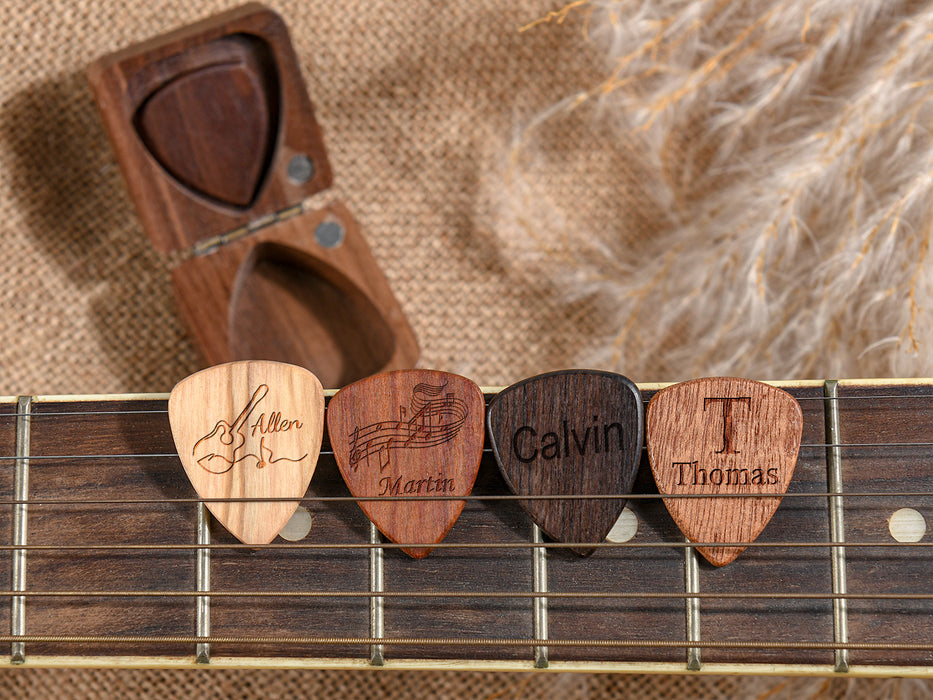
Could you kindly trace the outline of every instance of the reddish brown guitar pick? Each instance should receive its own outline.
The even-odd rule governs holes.
[[[652,398],[647,411],[647,447],[654,478],[662,495],[695,494],[774,494],[774,497],[750,496],[746,498],[664,498],[664,504],[689,541],[752,543],[772,517],[789,485],[796,464],[802,433],[802,412],[796,400],[784,391],[760,382],[733,378],[705,378],[674,385],[661,390]],[[734,560],[746,547],[699,547],[698,551],[714,565],[722,566]]]
[[[490,405],[487,419],[492,447],[507,483],[516,495],[543,496],[569,495],[573,496],[626,494],[630,492],[641,458],[643,423],[642,399],[637,388],[629,379],[617,374],[591,370],[569,370],[540,375],[515,384],[500,392]],[[540,499],[519,502],[541,529],[557,541],[573,543],[597,543],[603,541],[625,506],[625,499],[579,499],[562,500]],[[595,550],[582,544],[573,550],[585,557]]]
[[[332,398],[327,409],[328,432],[338,466],[352,494],[358,498],[409,497],[413,500],[359,500],[359,506],[388,539],[399,544],[440,542],[459,516],[466,502],[457,499],[470,494],[478,472],[484,440],[484,400],[480,389],[471,381],[461,376],[433,370],[402,370],[372,376],[345,387]],[[431,547],[404,547],[403,551],[415,558],[422,558],[431,551]],[[414,500],[418,497],[444,497],[436,500]]]
[[[268,544],[288,521],[308,487],[317,463],[323,432],[324,395],[320,382],[309,370],[292,365],[268,361],[244,361],[215,366],[192,375],[177,384],[170,395],[168,407],[171,428],[180,459],[195,490],[204,499],[297,499],[293,500],[213,501],[206,505],[223,526],[245,544]]]

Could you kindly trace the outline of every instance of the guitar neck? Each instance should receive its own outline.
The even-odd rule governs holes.
[[[0,592],[0,637],[6,662],[33,665],[258,666],[626,670],[643,672],[848,673],[855,675],[929,675],[933,664],[933,556],[925,537],[915,544],[896,540],[910,537],[888,522],[903,507],[933,515],[933,380],[784,383],[780,385],[798,399],[804,414],[803,446],[788,494],[763,534],[733,563],[719,570],[698,559],[666,512],[644,461],[621,525],[588,559],[543,539],[509,493],[487,449],[472,496],[451,532],[428,558],[415,561],[381,538],[346,491],[325,437],[321,457],[304,504],[312,518],[310,533],[294,543],[277,538],[269,547],[246,547],[209,521],[175,454],[163,395],[27,398],[0,400],[0,558],[10,589]],[[641,386],[646,401],[659,387]]]

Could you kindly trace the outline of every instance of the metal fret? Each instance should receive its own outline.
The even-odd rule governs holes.
[[[533,584],[535,593],[547,593],[548,589],[547,578],[547,555],[545,547],[534,547],[533,552]],[[533,611],[534,629],[534,637],[544,640],[548,638],[547,619],[547,597],[535,597]],[[534,651],[534,662],[535,668],[548,668],[548,646],[535,646]],[[544,544],[542,530],[534,523],[532,527],[533,544]]]
[[[700,627],[700,606],[699,599],[687,597],[685,606],[686,618],[686,637],[688,642],[701,642]],[[699,570],[698,559],[694,548],[688,546],[685,550],[685,587],[687,594],[700,593]],[[698,671],[702,668],[700,647],[687,647],[687,670]]]
[[[196,568],[197,590],[201,592],[210,592],[210,549],[203,548],[198,550]],[[210,637],[210,596],[198,596],[196,600],[196,628],[198,637]],[[209,518],[207,507],[202,503],[198,503],[197,530],[197,541],[199,545],[206,545],[210,543]],[[210,643],[198,643],[196,647],[196,662],[205,664],[210,662]]]
[[[22,547],[26,545],[28,528],[27,513],[28,486],[32,397],[19,397],[17,404],[16,437],[16,458],[14,464],[14,498],[21,502],[13,507],[13,546]],[[15,549],[12,553],[12,591],[26,592],[26,549]],[[11,603],[11,636],[16,637],[25,635],[25,596],[13,596]],[[25,663],[25,643],[20,641],[13,641],[11,647],[11,662],[16,663]]]
[[[370,593],[383,593],[384,587],[383,548],[372,548],[370,552]],[[384,598],[380,596],[372,596],[370,600],[370,636],[374,638],[384,637]],[[384,644],[371,644],[370,649],[370,666],[381,666],[385,665],[384,650]],[[379,544],[382,540],[381,535],[375,524],[370,523],[370,543]]]
[[[827,448],[828,485],[830,493],[841,494],[843,490],[841,467],[841,451],[839,445],[841,435],[838,405],[838,383],[834,380],[827,380],[824,386],[824,409],[826,424],[826,437],[831,446]],[[846,564],[844,547],[833,547],[831,551],[832,582],[834,595],[846,595]],[[835,598],[833,602],[833,616],[834,640],[838,643],[844,644],[848,642],[847,604],[846,598]],[[843,515],[843,500],[841,496],[830,496],[830,537],[833,542],[844,542],[845,538]],[[835,657],[835,671],[846,673],[849,669],[849,649],[837,648],[834,653]]]

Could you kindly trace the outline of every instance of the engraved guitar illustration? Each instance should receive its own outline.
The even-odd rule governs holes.
[[[389,466],[389,449],[422,449],[442,444],[454,438],[459,432],[469,413],[467,404],[452,392],[440,397],[447,383],[438,386],[419,382],[413,389],[410,407],[413,415],[406,420],[406,407],[399,406],[399,421],[382,421],[354,429],[350,437],[350,447],[349,466],[356,471],[361,463],[374,455],[378,456],[380,473]]]
[[[280,415],[274,412],[267,422],[263,413],[251,428],[251,436],[260,433],[259,442],[254,451],[247,448],[246,424],[251,414],[270,391],[268,385],[262,384],[255,391],[239,415],[230,423],[222,419],[217,422],[212,430],[197,441],[191,451],[196,462],[205,470],[214,474],[222,474],[227,472],[236,464],[251,458],[256,459],[254,467],[261,469],[268,465],[281,461],[299,462],[307,456],[306,454],[298,458],[274,457],[272,448],[266,444],[266,432],[301,427],[300,421],[286,421],[279,427]]]

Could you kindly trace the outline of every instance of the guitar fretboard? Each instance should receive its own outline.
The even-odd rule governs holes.
[[[7,662],[31,665],[73,664],[366,666],[673,671],[888,674],[928,674],[933,662],[933,559],[928,540],[890,522],[896,512],[913,508],[922,520],[933,512],[933,381],[783,383],[804,409],[803,446],[788,494],[763,534],[733,563],[718,570],[700,559],[666,513],[644,459],[624,522],[588,559],[541,537],[505,486],[487,449],[476,485],[456,526],[428,558],[415,561],[381,539],[343,485],[325,435],[320,462],[303,505],[313,517],[309,535],[293,543],[279,538],[267,547],[246,547],[208,520],[175,454],[163,396],[13,399],[0,403],[0,569],[10,588],[0,591],[0,637]],[[657,387],[641,387],[646,402]]]

